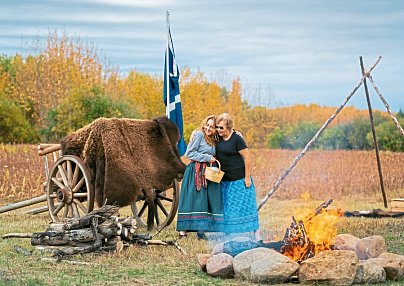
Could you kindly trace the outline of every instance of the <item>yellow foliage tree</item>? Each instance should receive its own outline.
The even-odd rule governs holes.
[[[54,108],[60,103],[61,99],[66,97],[78,90],[85,89],[89,90],[94,86],[101,86],[104,79],[111,77],[111,74],[107,74],[103,71],[106,69],[98,58],[95,48],[91,46],[83,44],[80,39],[72,40],[65,34],[59,37],[57,31],[49,33],[48,40],[45,49],[34,56],[30,56],[23,60],[20,55],[15,57],[15,62],[16,72],[15,77],[10,83],[12,86],[12,96],[20,105],[37,125],[43,124],[49,109]]]
[[[181,90],[181,99],[183,111],[183,119],[185,125],[192,125],[196,127],[199,127],[201,121],[207,116],[211,114],[218,114],[226,111],[225,100],[222,94],[222,88],[215,83],[208,82],[203,73],[199,72],[194,75],[193,76],[189,69],[186,69],[180,73],[182,74],[180,92]]]
[[[163,102],[163,83],[162,79],[148,75],[148,74],[131,71],[125,80],[122,81],[122,89],[124,93],[126,98],[136,107],[136,109],[142,118],[149,119],[155,117],[160,116],[165,114],[165,108]]]

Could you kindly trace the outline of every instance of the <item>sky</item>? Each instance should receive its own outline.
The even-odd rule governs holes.
[[[372,77],[393,111],[404,110],[404,74],[401,69],[404,65],[404,2],[400,0],[345,0],[308,0],[302,1],[280,0],[207,0],[201,1],[173,0],[169,1],[157,0],[15,0],[0,2],[0,54],[12,56],[18,53],[26,55],[28,46],[37,38],[45,41],[50,31],[58,30],[95,45],[99,53],[108,59],[108,63],[118,68],[123,77],[132,69],[163,77],[164,55],[167,36],[166,11],[170,11],[170,24],[177,62],[180,68],[189,67],[193,72],[202,71],[208,80],[216,81],[223,86],[230,87],[233,79],[239,78],[242,84],[244,97],[251,105],[265,105],[271,107],[314,103],[324,106],[339,106],[351,92],[361,78],[359,56],[363,57],[366,70],[382,55],[381,61],[372,73]],[[347,104],[362,109],[368,108],[363,86]],[[383,104],[368,81],[373,109],[386,110]]]

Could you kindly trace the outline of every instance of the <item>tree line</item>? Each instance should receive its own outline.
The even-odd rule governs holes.
[[[26,57],[18,54],[12,56],[0,55],[0,143],[23,143],[56,142],[61,138],[100,117],[119,117],[149,119],[166,114],[162,98],[163,90],[163,75],[152,75],[134,70],[125,75],[120,74],[119,69],[111,66],[99,56],[95,47],[89,44],[56,31],[49,33],[46,43],[31,48],[32,52]],[[212,113],[219,114],[227,111],[233,116],[236,129],[241,132],[250,146],[256,148],[282,148],[297,149],[302,148],[334,111],[334,107],[322,107],[315,104],[273,108],[262,106],[253,106],[244,98],[241,81],[237,78],[233,79],[229,88],[223,87],[214,80],[208,80],[202,72],[193,73],[186,67],[181,69],[180,86],[184,125],[184,139],[188,139],[192,131],[199,126],[202,119]],[[368,149],[373,148],[367,111],[347,106],[321,136],[316,148],[331,150],[336,149]],[[376,130],[382,150],[404,151],[404,140],[386,112],[375,111]],[[401,110],[397,115],[402,126],[404,118]]]

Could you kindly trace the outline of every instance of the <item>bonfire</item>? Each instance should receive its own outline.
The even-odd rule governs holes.
[[[329,199],[318,207],[315,211],[311,210],[305,210],[292,217],[292,223],[287,229],[283,239],[284,245],[281,251],[284,255],[299,263],[308,258],[312,257],[320,251],[332,249],[332,242],[337,233],[336,224],[344,213],[338,208],[328,208],[333,200]]]

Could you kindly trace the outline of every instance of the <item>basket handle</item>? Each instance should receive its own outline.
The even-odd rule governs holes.
[[[213,163],[217,163],[219,167],[219,171],[221,171],[221,165],[219,161],[217,160]],[[210,162],[210,167],[212,167],[212,162]]]

